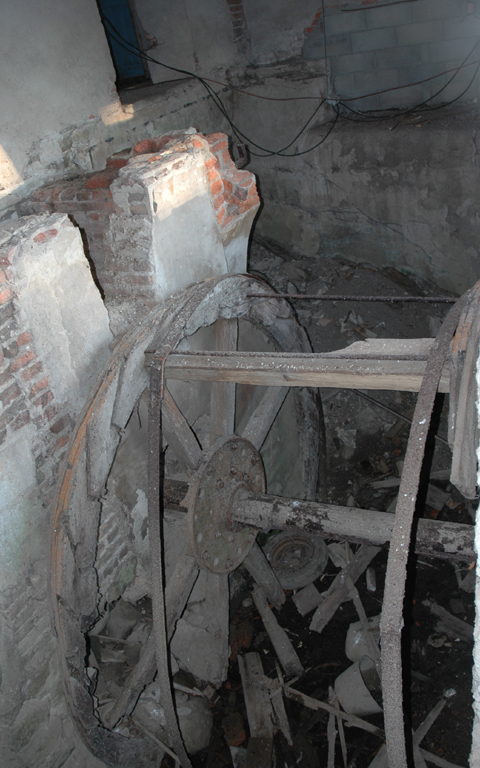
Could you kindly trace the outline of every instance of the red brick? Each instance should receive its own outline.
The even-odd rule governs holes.
[[[21,372],[21,377],[24,382],[31,380],[35,376],[42,371],[42,365],[39,361],[31,366],[26,368]]]
[[[5,304],[12,298],[13,294],[11,289],[7,287],[0,291],[0,305]]]
[[[217,180],[210,185],[210,189],[211,191],[212,197],[223,192],[223,184],[221,180]]]
[[[248,198],[248,193],[246,189],[238,185],[237,184],[233,190],[233,197],[240,201],[244,201]]]
[[[313,29],[312,25],[311,27],[305,28],[304,30],[304,34],[307,35],[311,33]]]
[[[32,342],[32,338],[31,334],[27,331],[23,333],[17,338],[17,342],[18,346],[22,346],[31,342]]]
[[[217,210],[216,215],[217,221],[220,226],[222,225],[222,222],[225,217],[226,213],[226,209],[224,204]]]
[[[213,182],[217,180],[221,180],[221,176],[220,175],[216,169],[212,169],[207,172],[207,178],[211,185],[212,181]]]
[[[16,246],[10,249],[7,253],[3,253],[3,254],[0,258],[0,265],[3,266],[9,266],[12,264],[13,260],[16,250]]]
[[[48,376],[44,376],[41,380],[37,382],[31,387],[30,394],[30,398],[34,399],[33,398],[42,391],[48,387],[49,381]]]
[[[231,182],[224,178],[223,180],[223,184],[226,196],[227,195],[231,195],[233,188],[233,186]]]
[[[244,18],[243,8],[241,11],[237,11],[233,12],[233,8],[231,8],[231,17],[234,19],[241,20],[245,19]]]
[[[35,406],[39,407],[43,407],[47,405],[52,399],[53,401],[53,395],[52,393],[49,389],[48,391],[41,395],[34,403]]]
[[[171,134],[167,134],[159,137],[157,137],[154,141],[156,151],[159,151],[166,147],[166,145],[173,141],[179,140],[180,138],[179,136],[175,136]]]
[[[12,424],[14,430],[17,430],[24,426],[30,422],[30,414],[28,410],[24,410],[17,415]]]
[[[133,150],[135,154],[139,155],[143,154],[156,152],[157,148],[155,140],[151,139],[146,139],[139,142],[135,145]]]
[[[224,150],[228,148],[228,142],[226,138],[219,140],[212,145],[212,151],[216,154],[218,154]]]
[[[102,173],[103,174],[97,174],[91,177],[86,181],[85,186],[86,189],[90,189],[109,188],[110,184],[110,178],[106,174]]]
[[[52,192],[52,187],[44,187],[35,191],[31,196],[31,200],[41,202],[50,201]]]
[[[202,149],[204,146],[203,142],[199,139],[198,138],[194,138],[191,143],[192,143],[192,146],[196,148]]]
[[[219,163],[217,158],[216,157],[212,157],[205,161],[205,167],[207,171],[215,167],[219,168]]]
[[[69,441],[69,437],[68,435],[64,435],[58,439],[54,450],[58,450],[66,445]]]
[[[36,358],[36,353],[32,350],[28,350],[20,356],[13,360],[10,365],[10,372],[17,372],[22,368],[26,367],[29,362]]]
[[[99,213],[96,211],[95,211],[87,214],[87,218],[90,220],[94,221],[98,221],[100,218],[100,213]]]
[[[124,150],[114,154],[108,158],[106,165],[107,168],[120,169],[125,166],[130,158],[131,154],[130,150]]]
[[[54,422],[50,428],[50,431],[55,434],[59,433],[67,426],[66,421],[63,417]]]
[[[221,140],[225,139],[225,134],[223,133],[218,132],[208,135],[205,137],[208,143],[212,145],[213,144],[218,141]]]
[[[244,723],[242,716],[239,712],[233,712],[222,719],[222,728],[224,732],[225,740],[227,746],[239,747],[246,739],[246,733]]]
[[[73,186],[69,186],[62,190],[61,194],[60,195],[60,200],[63,201],[70,201],[75,199],[76,194],[77,190]]]
[[[0,285],[4,285],[7,281],[7,277],[5,271],[2,269],[0,269]]]
[[[43,232],[45,233],[40,233],[33,238],[34,242],[39,243],[43,243],[50,239],[54,237],[58,234],[58,230],[54,229],[50,229]]]
[[[219,210],[220,206],[224,204],[225,200],[225,198],[223,194],[218,194],[213,198],[213,202],[215,210]]]
[[[0,399],[4,407],[10,404],[16,399],[21,396],[21,391],[15,381],[0,394]]]
[[[58,410],[56,406],[54,405],[49,405],[48,407],[44,409],[44,414],[48,421],[51,421],[57,414]]]

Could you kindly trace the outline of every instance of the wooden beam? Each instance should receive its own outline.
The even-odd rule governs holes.
[[[254,493],[241,488],[235,495],[231,512],[233,520],[263,530],[275,529],[308,531],[325,537],[380,546],[389,542],[391,538],[395,516],[389,513],[350,507],[345,507]],[[419,518],[416,533],[414,546],[417,553],[471,562],[475,559],[474,540],[474,526]]]
[[[344,349],[328,353],[305,354],[245,352],[194,352],[172,353],[166,361],[165,376],[172,379],[232,382],[266,386],[292,386],[354,388],[411,391],[419,391],[433,339],[370,339],[364,342],[357,342]],[[449,363],[442,373],[439,391],[449,392]]]

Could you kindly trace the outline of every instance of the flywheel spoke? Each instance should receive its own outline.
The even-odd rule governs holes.
[[[217,438],[234,434],[235,414],[235,384],[226,382],[214,382],[212,386],[210,411],[211,415],[210,436],[210,445],[214,444]],[[238,340],[238,320],[228,320],[221,318],[216,321],[214,328],[217,351],[236,351]]]
[[[242,433],[242,437],[249,440],[253,444],[257,450],[260,450],[275,419],[289,391],[289,387],[278,387],[270,386],[267,390],[249,420]]]
[[[184,461],[189,469],[195,469],[200,462],[202,454],[201,448],[196,437],[187,420],[166,387],[165,387],[162,407],[163,427],[165,442],[169,444],[178,458]]]

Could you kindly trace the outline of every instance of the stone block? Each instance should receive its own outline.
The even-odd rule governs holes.
[[[386,69],[411,67],[421,62],[422,58],[421,46],[410,45],[412,46],[399,46],[375,52],[375,57],[376,65],[379,70]]]
[[[334,88],[335,92],[339,97],[346,96],[350,96],[356,94],[355,74],[346,74],[344,75],[339,75],[335,76],[334,81]]]
[[[360,53],[333,57],[331,63],[333,72],[335,75],[348,74],[358,72],[369,71],[373,69],[374,61],[374,54],[369,52],[367,53]]]
[[[356,52],[371,51],[394,47],[396,44],[395,32],[394,28],[380,28],[382,29],[368,30],[363,32],[353,33],[351,36],[352,51]]]
[[[437,42],[433,42],[428,45],[428,52],[429,60],[433,62],[449,62],[457,60],[459,65],[463,60],[469,51],[469,48],[466,44],[465,40],[461,39],[451,39],[449,40],[442,40]]]
[[[480,19],[472,15],[468,15],[463,19],[446,19],[443,24],[444,34],[444,39],[448,40],[460,38],[462,39],[476,37],[480,37]],[[470,41],[470,47],[465,40],[465,56],[470,48],[473,47],[473,41]]]
[[[431,20],[427,22],[420,22],[397,27],[395,30],[397,45],[401,46],[406,45],[412,45],[443,40],[443,25],[442,21],[435,21]]]
[[[355,73],[355,84],[357,93],[374,94],[375,92],[384,90],[395,87],[399,84],[398,79],[398,73],[396,69],[389,69],[391,70],[386,70],[370,72]]]
[[[464,0],[418,0],[412,4],[412,19],[414,22],[419,21],[428,21],[434,19],[438,19],[446,17],[459,17],[465,13],[465,4]]]
[[[320,25],[317,25],[308,36],[304,44],[302,52],[305,59],[310,60],[323,59],[325,54],[325,42],[323,33]],[[340,35],[329,35],[327,38],[327,53],[329,57],[348,54],[352,52],[350,33]]]
[[[352,32],[362,31],[366,29],[366,11],[350,12],[341,12],[325,16],[325,31],[328,38],[333,35],[341,35]]]
[[[412,23],[412,3],[405,3],[407,4],[394,5],[376,8],[372,6],[365,11],[367,29],[385,28]]]

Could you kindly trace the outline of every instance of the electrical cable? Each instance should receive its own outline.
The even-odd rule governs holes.
[[[243,139],[249,144],[254,146],[266,154],[261,155],[249,149],[250,153],[258,157],[279,156],[291,157],[311,151],[320,145],[324,139],[319,142],[309,149],[300,153],[293,153],[283,154],[300,136],[306,129],[313,118],[326,100],[322,98],[312,114],[298,133],[286,146],[281,149],[276,151],[270,150],[256,143],[240,130],[233,122],[228,114],[222,101],[218,95],[208,84],[204,78],[196,74],[183,69],[164,64],[146,54],[141,52],[125,39],[123,37],[105,15],[101,13],[102,20],[107,24],[116,42],[128,51],[137,55],[140,57],[171,70],[194,77],[204,86],[216,105],[230,125],[235,135],[239,140]],[[325,138],[331,133],[332,127],[326,134]],[[338,117],[334,118],[333,125],[336,124]]]
[[[307,154],[325,142],[340,118],[353,122],[373,122],[387,120],[397,117],[401,117],[419,111],[427,112],[448,106],[455,102],[465,94],[471,86],[480,68],[480,60],[465,64],[480,42],[480,38],[458,68],[425,79],[405,86],[397,86],[370,94],[343,100],[333,103],[329,101],[336,115],[323,139],[302,152],[285,153],[305,131],[321,107],[328,99],[321,99],[312,114],[292,140],[282,149],[274,151],[261,146],[252,140],[238,128],[230,117],[224,104],[218,93],[207,83],[212,82],[234,91],[260,99],[279,101],[308,100],[317,100],[317,97],[286,97],[282,98],[268,97],[253,94],[225,83],[200,76],[193,72],[166,64],[141,51],[122,36],[104,13],[100,11],[101,18],[118,44],[126,50],[140,58],[168,69],[198,80],[204,87],[215,105],[223,115],[229,124],[234,134],[239,141],[243,141],[266,154],[259,154],[249,148],[249,153],[257,157],[269,157],[273,156],[290,157],[295,157]],[[405,110],[392,109],[388,110],[373,110],[369,111],[355,110],[348,106],[347,102],[353,101],[424,83],[442,76],[452,71],[455,72],[443,87],[425,101]],[[440,94],[453,80],[461,68],[478,64],[474,74],[465,90],[454,99],[448,102],[422,109],[430,101]],[[339,107],[342,107],[352,113],[358,115],[360,119],[348,118],[345,114],[341,113]],[[325,61],[327,58],[325,28],[324,23],[324,31]],[[373,113],[389,111],[389,115],[378,115]]]

